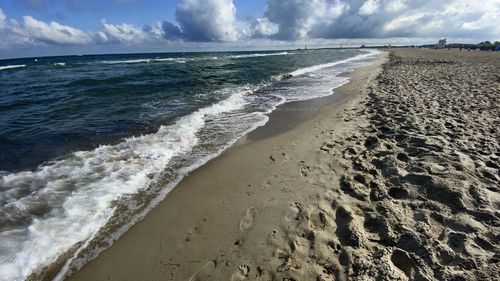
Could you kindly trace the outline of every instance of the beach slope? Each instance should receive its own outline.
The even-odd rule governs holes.
[[[498,244],[500,229],[499,158],[500,84],[500,55],[494,53],[403,49],[393,50],[374,65],[355,70],[350,82],[335,91],[343,94],[343,98],[323,106],[313,102],[284,106],[278,109],[282,118],[271,118],[267,125],[188,176],[143,220],[135,225],[110,247],[68,279],[73,280],[492,280],[500,279],[500,255]],[[309,111],[315,112],[301,123],[291,126],[286,117]],[[269,134],[274,128],[279,134]]]

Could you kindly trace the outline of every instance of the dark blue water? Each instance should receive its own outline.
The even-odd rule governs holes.
[[[35,58],[0,61],[0,242],[0,280],[22,280],[45,265],[51,264],[76,244],[83,245],[89,240],[110,238],[99,236],[97,231],[107,224],[113,226],[106,233],[111,236],[132,224],[167,194],[183,176],[219,154],[243,135],[268,121],[267,115],[281,103],[330,95],[333,89],[348,81],[342,74],[367,63],[376,54],[357,50],[312,50],[310,51],[112,55]],[[118,205],[121,212],[114,212]]]
[[[32,169],[43,162],[77,150],[90,149],[102,144],[115,143],[128,136],[153,132],[162,124],[168,123],[203,106],[219,101],[226,96],[214,94],[217,89],[247,84],[258,84],[274,76],[308,66],[350,57],[360,51],[350,51],[342,52],[325,50],[312,52],[293,51],[294,55],[284,55],[253,57],[236,57],[247,53],[148,54],[57,57],[0,61],[0,65],[27,65],[22,68],[0,70],[0,170],[8,171]],[[140,61],[156,58],[173,60],[169,61]],[[64,67],[54,64],[65,63]]]

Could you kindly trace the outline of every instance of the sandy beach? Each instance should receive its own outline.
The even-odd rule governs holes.
[[[190,174],[161,203],[110,247],[66,280],[466,280],[500,280],[500,252],[498,244],[500,238],[499,139],[500,57],[498,53],[411,49],[398,49],[385,52],[374,65],[354,70],[349,83],[335,90],[336,96],[283,105],[273,113],[267,125],[256,130],[220,156]]]

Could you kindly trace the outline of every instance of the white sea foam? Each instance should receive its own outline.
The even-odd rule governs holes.
[[[114,211],[113,202],[122,196],[136,193],[148,187],[174,156],[189,152],[199,141],[196,133],[204,126],[206,118],[211,118],[223,113],[240,109],[246,104],[245,95],[252,88],[242,87],[233,91],[236,92],[226,99],[181,118],[173,125],[161,127],[156,133],[127,139],[116,145],[102,146],[92,151],[82,151],[73,153],[71,157],[41,167],[35,171],[28,171],[3,175],[0,179],[1,189],[10,191],[1,193],[0,202],[2,206],[22,212],[38,205],[45,204],[53,208],[49,216],[34,219],[29,227],[10,230],[0,233],[0,280],[24,280],[31,272],[54,262],[60,254],[68,250],[77,243],[91,239],[96,233],[111,217]],[[25,196],[19,195],[24,193],[28,185],[33,191]]]
[[[128,64],[149,63],[155,63],[166,62],[181,63],[185,63],[188,61],[209,60],[213,60],[218,58],[216,57],[210,57],[186,58],[180,57],[182,58],[151,58],[145,59],[123,60],[110,60],[102,61],[102,63],[107,64]]]
[[[57,67],[64,67],[67,65],[63,62],[60,62],[52,64]]]
[[[369,64],[368,58],[378,55],[380,51],[368,50],[361,54],[344,60],[297,69],[289,74],[279,76],[275,79],[284,81],[286,82],[289,78],[292,84],[293,82],[293,87],[287,89],[279,94],[285,98],[287,102],[294,101],[304,100],[328,96],[334,94],[333,90],[349,82],[349,77],[345,76],[339,76],[339,74],[352,71],[355,68],[364,66]]]
[[[102,61],[102,63],[107,64],[126,64],[143,63],[147,63],[151,62],[151,59],[137,59],[133,60],[120,60]]]
[[[295,53],[282,52],[278,52],[280,53],[255,53],[251,54],[233,55],[227,57],[230,58],[235,59],[242,58],[248,58],[261,57],[272,56],[291,55]]]
[[[12,65],[0,66],[0,70],[13,69],[18,68],[22,68],[27,66],[23,64],[24,65]]]
[[[80,249],[86,246],[86,243],[94,238],[98,230],[108,222],[115,212],[114,202],[124,196],[136,193],[147,188],[165,168],[173,157],[190,153],[195,146],[203,141],[197,133],[214,123],[205,121],[233,111],[237,113],[251,101],[247,94],[256,91],[255,86],[245,86],[233,90],[227,99],[201,109],[179,119],[174,124],[161,127],[156,133],[127,139],[116,145],[102,146],[92,151],[82,151],[74,153],[68,158],[47,164],[34,171],[4,174],[0,178],[0,190],[9,190],[0,194],[0,205],[23,212],[44,204],[53,208],[48,215],[34,219],[28,228],[23,227],[0,232],[0,280],[23,280],[32,272],[54,262],[58,256],[78,243],[82,243]],[[265,114],[271,112],[278,104],[293,100],[292,96],[273,94],[279,97],[265,111],[248,113],[242,117],[237,125],[244,129],[239,134],[212,153],[199,158],[191,165],[178,172],[180,176],[163,189],[159,196],[149,203],[148,207],[132,218],[109,238],[111,242],[142,218],[165,197],[168,192],[179,182],[182,176],[207,162],[235,142],[237,138],[266,123],[268,118]],[[297,70],[291,73],[293,79],[317,79],[321,82],[330,81],[329,84],[316,83],[323,86],[317,96],[305,95],[320,88],[304,87],[304,95],[299,92],[295,93],[297,99],[305,99],[330,94],[327,90],[346,82],[347,78],[333,79],[331,75],[348,70],[350,66],[338,68],[329,68],[343,63],[361,61],[372,54],[367,53],[346,60]],[[73,257],[65,265],[56,280],[63,279],[67,270],[72,266]],[[86,260],[76,262],[76,267],[82,266]]]
[[[370,51],[365,51],[365,53],[346,59],[329,63],[322,64],[316,65],[309,67],[298,69],[290,73],[290,75],[295,76],[297,76],[316,71],[326,68],[328,68],[336,66],[340,64],[356,61],[362,60],[375,55],[379,53],[378,51],[372,50]]]

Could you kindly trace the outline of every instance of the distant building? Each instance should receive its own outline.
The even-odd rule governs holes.
[[[437,49],[442,49],[446,47],[446,38],[439,40],[437,45],[436,46]]]

